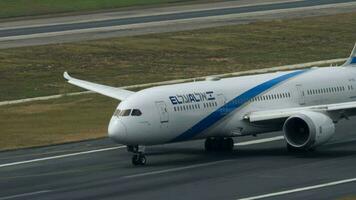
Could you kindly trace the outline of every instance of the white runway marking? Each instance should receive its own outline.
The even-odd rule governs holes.
[[[0,200],[5,200],[17,198],[24,197],[26,197],[40,194],[47,193],[51,192],[51,190],[42,190],[44,191],[40,191],[28,193],[21,194],[10,196],[4,197],[0,197]]]
[[[0,26],[0,31],[7,30],[12,30],[30,28],[34,28],[50,26],[67,25],[75,24],[79,23],[98,22],[109,20],[125,19],[129,18],[146,17],[166,15],[173,14],[179,14],[189,12],[211,11],[212,10],[223,9],[248,7],[255,6],[270,5],[282,3],[300,2],[305,0],[281,0],[283,1],[262,2],[254,3],[250,3],[239,5],[225,5],[221,6],[216,4],[214,7],[202,8],[184,9],[172,11],[165,11],[164,7],[158,10],[160,12],[150,13],[152,12],[141,14],[127,14],[123,15],[121,14],[117,16],[117,12],[113,12],[105,13],[115,17],[107,17],[106,14],[104,18],[88,17],[86,14],[85,19],[77,20],[72,20],[68,22],[59,22],[40,24],[19,26],[3,27]],[[217,3],[212,3],[215,4]],[[200,5],[195,5],[198,6]]]
[[[31,39],[47,37],[51,37],[67,35],[89,33],[101,32],[118,31],[128,29],[142,28],[147,27],[153,27],[159,25],[167,25],[174,24],[182,22],[189,22],[194,21],[198,22],[208,20],[215,20],[227,18],[232,18],[242,16],[251,16],[261,14],[259,15],[266,14],[274,14],[284,12],[288,12],[304,10],[310,10],[328,8],[333,8],[340,7],[351,6],[355,5],[355,2],[348,2],[346,3],[340,3],[321,5],[310,6],[294,8],[274,9],[270,10],[258,11],[243,13],[237,13],[220,15],[206,16],[191,18],[187,18],[170,20],[166,20],[147,22],[141,22],[130,24],[99,27],[87,28],[80,29],[66,30],[52,32],[36,33],[24,35],[20,35],[0,37],[0,41],[9,41],[16,40]]]
[[[208,166],[218,164],[223,162],[232,161],[232,159],[228,159],[226,160],[222,160],[211,162],[198,164],[187,166],[174,168],[162,170],[148,172],[144,173],[125,176],[122,178],[134,178],[146,176],[151,175],[156,175],[165,173],[174,172],[190,169]],[[242,142],[233,144],[236,146],[244,146],[256,144],[265,143],[280,140],[285,138],[282,136],[277,136],[275,137],[268,138]]]
[[[263,143],[275,141],[284,139],[284,136],[277,136],[275,137],[274,137],[262,139],[247,141],[245,142],[235,143],[234,146],[245,146],[250,145]]]
[[[146,176],[151,175],[156,175],[165,173],[174,172],[190,169],[203,167],[217,164],[225,162],[232,161],[232,159],[228,159],[226,160],[222,160],[211,162],[204,163],[191,165],[187,166],[174,168],[162,170],[154,171],[138,174],[131,175],[127,176],[123,176],[122,178],[134,178]]]
[[[101,152],[105,151],[109,151],[119,149],[126,148],[126,146],[114,146],[116,147],[111,147],[107,148],[92,150],[80,152],[67,154],[55,156],[41,158],[28,160],[24,161],[15,162],[3,164],[0,164],[0,168],[30,163],[43,161],[57,159],[75,156],[88,154]],[[245,146],[250,145],[263,143],[270,142],[283,139],[283,136],[276,136],[278,137],[274,137],[256,140],[249,141],[245,142],[237,143],[233,144],[236,146]]]
[[[347,179],[338,181],[321,184],[317,185],[300,188],[293,189],[279,192],[267,194],[256,196],[244,198],[238,199],[239,200],[254,200],[266,198],[278,196],[294,193],[311,190],[316,189],[333,186],[354,182],[356,182],[356,178],[350,178],[352,179]]]
[[[5,167],[19,165],[23,164],[36,162],[50,160],[54,159],[58,159],[68,157],[80,155],[95,153],[100,152],[113,150],[117,149],[126,148],[126,146],[115,146],[117,147],[113,147],[107,148],[99,149],[87,151],[74,153],[61,155],[48,157],[41,158],[29,160],[16,162],[9,163],[5,164],[1,164],[0,167],[0,168]]]

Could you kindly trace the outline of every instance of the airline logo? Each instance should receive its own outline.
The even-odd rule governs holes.
[[[208,91],[206,92],[197,92],[186,94],[178,94],[174,96],[170,96],[169,98],[171,102],[173,105],[191,103],[200,102],[211,101],[215,100],[215,95],[213,91]]]

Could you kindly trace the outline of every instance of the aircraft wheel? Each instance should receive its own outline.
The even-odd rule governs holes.
[[[136,166],[139,165],[145,165],[147,160],[146,159],[145,155],[141,154],[135,154],[134,156],[133,154],[132,160],[132,164]]]
[[[136,165],[140,165],[139,164],[138,154],[137,156],[136,154],[132,156],[132,164],[136,166]]]
[[[234,142],[232,138],[225,138],[223,141],[223,150],[231,152],[229,151],[233,151],[234,147]]]
[[[147,160],[146,161],[146,156],[141,154],[140,156],[139,154],[139,164],[141,165],[145,165]]]
[[[207,138],[205,141],[205,150],[208,151],[208,152],[213,151],[213,146],[214,140],[211,138]]]

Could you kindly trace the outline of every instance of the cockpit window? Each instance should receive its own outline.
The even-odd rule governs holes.
[[[117,117],[118,117],[121,111],[120,109],[117,109],[114,113],[113,115]]]
[[[131,112],[131,109],[126,109],[128,110],[123,110],[120,112],[120,116],[129,116]]]
[[[138,109],[129,109],[123,110],[117,109],[114,113],[113,115],[117,117],[122,116],[130,116],[131,113],[131,116],[141,116],[142,114],[142,112]]]
[[[142,114],[142,112],[138,109],[133,109],[131,115],[132,116],[141,116]]]

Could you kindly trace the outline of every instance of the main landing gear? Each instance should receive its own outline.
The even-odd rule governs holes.
[[[209,152],[216,151],[224,151],[228,152],[233,151],[234,147],[234,142],[232,138],[228,137],[229,138],[217,137],[216,138],[210,137],[212,138],[207,138],[205,141],[205,150]]]
[[[146,161],[146,156],[144,154],[144,147],[141,148],[137,145],[128,145],[127,147],[127,151],[130,152],[134,153],[134,155],[132,157],[132,164],[136,166],[139,165],[145,165],[147,160]]]

